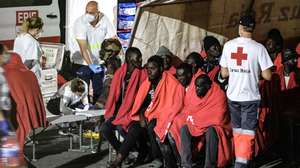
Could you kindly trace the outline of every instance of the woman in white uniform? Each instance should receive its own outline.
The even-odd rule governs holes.
[[[38,80],[39,81],[40,81],[41,75],[41,69],[42,51],[39,43],[37,40],[41,35],[42,30],[43,26],[43,22],[41,18],[36,16],[36,17],[29,18],[24,21],[22,25],[20,34],[17,36],[14,42],[14,52],[18,53],[21,57],[24,64],[33,72],[34,72]]]

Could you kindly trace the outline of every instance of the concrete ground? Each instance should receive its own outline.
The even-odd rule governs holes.
[[[40,134],[37,138],[38,140],[38,144],[36,148],[36,155],[37,161],[29,161],[28,163],[28,167],[37,168],[106,168],[108,159],[108,155],[109,151],[107,142],[103,142],[102,149],[100,153],[94,153],[89,149],[83,152],[76,151],[68,151],[69,147],[69,137],[65,136],[59,135],[57,129],[51,129]],[[268,168],[281,168],[298,167],[296,166],[291,166],[287,164],[283,163],[282,159],[276,157],[269,159],[261,158],[258,164],[253,167]],[[25,153],[26,157],[30,160],[32,157],[32,144],[27,144],[25,147]],[[83,145],[89,145],[89,139],[84,139]],[[142,165],[144,166],[139,166],[139,168],[149,168],[149,165]],[[77,148],[76,143],[75,142],[73,148]],[[96,147],[96,142],[95,143],[95,149]],[[128,167],[127,165],[123,167]]]

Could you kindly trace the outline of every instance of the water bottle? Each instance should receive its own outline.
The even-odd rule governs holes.
[[[16,137],[16,135],[9,135],[1,138],[0,151],[0,167],[16,167],[20,166],[19,152],[20,152],[19,146]]]

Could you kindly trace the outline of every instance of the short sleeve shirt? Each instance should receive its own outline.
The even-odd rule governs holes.
[[[14,46],[13,51],[19,54],[21,57],[23,63],[27,60],[39,60],[42,54],[42,53],[39,42],[29,34],[28,33],[24,33],[17,36],[14,42]]]
[[[260,72],[265,70],[273,66],[271,59],[267,51],[263,45],[249,38],[239,37],[225,43],[220,61],[220,65],[225,68],[228,68],[229,73],[229,77],[227,93],[227,97],[232,101],[239,101],[237,102],[260,100],[259,86],[258,85]]]
[[[101,48],[101,45],[104,40],[104,39],[111,38],[115,36],[116,36],[116,31],[114,27],[105,15],[102,17],[95,27],[94,27],[85,19],[85,15],[83,15],[76,20],[74,24],[74,36],[76,39],[83,40],[87,40],[89,45],[89,46],[92,56],[93,63],[99,63],[99,52]],[[74,62],[78,64],[82,64],[86,65],[87,63],[82,59],[80,55],[74,55],[75,57]]]

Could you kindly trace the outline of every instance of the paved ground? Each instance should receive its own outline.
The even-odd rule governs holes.
[[[91,150],[87,150],[84,152],[80,152],[68,151],[69,147],[69,138],[66,136],[62,136],[58,134],[56,129],[46,131],[38,136],[38,143],[36,151],[36,155],[37,161],[32,161],[28,163],[28,167],[39,168],[106,168],[107,163],[108,159],[108,146],[106,142],[103,143],[101,153],[92,153]],[[267,168],[287,168],[292,167],[284,164],[280,158],[275,157],[270,159],[261,158],[260,164],[254,167]],[[28,158],[32,158],[32,145],[27,145],[25,148],[25,153]],[[148,165],[138,167],[141,168],[149,168]],[[89,145],[87,138],[84,143],[85,145]]]

